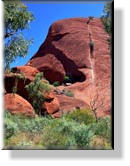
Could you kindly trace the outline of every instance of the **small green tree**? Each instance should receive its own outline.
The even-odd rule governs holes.
[[[111,13],[112,9],[111,11],[112,7],[110,1],[108,4],[107,2],[105,6],[104,7],[103,14],[101,18],[102,21],[104,25],[104,27],[107,33],[111,34],[111,17],[112,11]]]
[[[44,101],[44,94],[45,92],[49,92],[50,91],[50,87],[49,84],[45,83],[43,80],[43,73],[39,72],[41,73],[37,73],[35,77],[34,81],[27,85],[26,86],[25,88],[27,89],[29,96],[32,101],[32,106],[33,106],[35,110],[38,115],[41,115],[41,108]]]
[[[11,1],[7,0],[3,0],[4,2],[4,29],[5,47],[4,54],[5,64],[5,68],[7,69],[10,67],[10,63],[14,61],[16,57],[21,56],[19,57],[24,57],[27,55],[28,49],[30,45],[32,42],[32,40],[26,40],[22,34],[22,31],[27,28],[28,28],[29,24],[34,18],[33,14],[32,13],[28,11],[27,7],[20,2],[20,0]]]

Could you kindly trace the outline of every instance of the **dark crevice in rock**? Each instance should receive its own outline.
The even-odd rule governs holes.
[[[75,61],[73,61],[67,57],[64,53],[53,45],[51,44],[52,49],[49,50],[55,50],[55,54],[54,55],[62,64],[64,68],[66,75],[70,76],[70,79],[71,77],[73,81],[72,83],[78,82],[82,82],[86,80],[86,76],[80,71],[78,70],[78,66],[73,62]],[[47,52],[53,54],[53,52],[49,51],[51,52]]]
[[[58,41],[59,40],[68,34],[70,33],[65,33],[63,34],[58,34],[53,37],[53,41]]]

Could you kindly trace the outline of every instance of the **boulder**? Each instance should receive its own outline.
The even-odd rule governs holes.
[[[15,114],[28,116],[33,117],[35,116],[35,112],[33,108],[29,102],[22,97],[17,94],[16,94],[8,93],[10,94],[6,94],[4,98],[4,102],[5,106],[4,105],[5,110],[7,110],[11,112],[11,114]]]
[[[44,96],[45,100],[45,101],[54,99],[55,97],[55,95],[53,91],[49,91],[51,92],[45,92]]]
[[[46,111],[48,114],[52,114],[59,111],[59,106],[60,108],[59,102],[56,96],[55,98],[47,100],[46,99],[45,97],[45,101],[42,107],[42,110]]]
[[[36,74],[39,72],[38,69],[27,65],[23,66],[18,66],[11,69],[12,72],[22,74],[26,77],[24,78],[30,79],[28,80],[33,81]]]
[[[12,93],[13,91],[13,89],[16,85],[16,81],[17,83],[17,94],[18,94],[23,97],[27,99],[28,98],[28,94],[25,88],[25,86],[31,82],[31,80],[27,78],[25,80],[22,76],[21,78],[21,74],[17,73],[5,73],[4,78],[4,85],[6,93]]]

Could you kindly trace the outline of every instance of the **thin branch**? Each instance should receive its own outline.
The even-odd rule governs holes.
[[[15,34],[16,32],[17,31],[13,31],[9,33],[6,32],[5,37],[6,38],[7,38]]]

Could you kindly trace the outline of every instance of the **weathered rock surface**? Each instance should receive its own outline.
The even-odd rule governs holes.
[[[30,83],[30,82],[34,80],[35,75],[39,72],[36,68],[29,66],[17,66],[19,67],[12,68],[12,72],[10,73],[5,73],[4,78],[4,84],[6,92],[7,93],[12,93],[13,88],[16,84],[16,80],[17,82],[17,94],[18,94],[26,99],[30,98],[28,96],[27,90],[26,92],[25,86]]]
[[[28,80],[33,81],[36,74],[39,72],[37,68],[26,65],[24,66],[18,66],[11,69],[13,71],[11,72],[22,74],[26,77],[24,78],[30,79]]]
[[[56,118],[61,117],[63,113],[71,112],[72,111],[76,109],[76,108],[80,108],[80,109],[84,108],[89,107],[85,102],[79,99],[75,99],[74,97],[70,97],[63,95],[56,95],[56,96],[58,99],[60,105],[59,110],[61,110],[57,112],[52,114],[52,117]]]
[[[55,97],[54,99],[50,99],[50,102],[49,100],[44,102],[43,106],[44,105],[43,107],[46,111],[48,114],[52,114],[59,111],[60,104],[59,103],[58,99]]]
[[[21,77],[21,74],[17,73],[12,73],[10,74],[5,74],[4,77],[4,84],[6,92],[7,93],[12,93],[13,91],[14,86],[16,86],[16,81],[17,83],[17,94],[18,94],[23,97],[27,99],[28,97],[27,90],[26,92],[25,86],[31,82],[31,80],[27,78],[26,80]]]
[[[46,92],[44,95],[44,102],[42,106],[42,110],[41,110],[44,115],[44,111],[45,112],[49,114],[52,114],[59,111],[59,109],[60,105],[58,100],[56,96],[53,91],[52,89],[50,92]]]
[[[34,75],[39,71],[44,72],[44,77],[52,83],[58,81],[62,83],[65,75],[70,76],[73,80],[73,84],[68,84],[67,89],[71,90],[75,97],[68,97],[64,95],[54,95],[54,93],[46,94],[45,101],[43,108],[45,110],[54,117],[59,117],[64,112],[70,111],[78,107],[82,108],[85,107],[91,107],[90,104],[93,100],[97,106],[97,113],[98,117],[110,114],[111,108],[111,63],[110,50],[108,42],[109,35],[105,31],[100,19],[95,19],[91,20],[89,24],[87,24],[88,18],[72,18],[58,21],[53,24],[50,28],[46,40],[40,47],[38,51],[27,64],[27,66],[20,67],[14,68],[14,75],[5,74],[5,87],[6,93],[11,93],[12,88],[14,85],[15,79],[21,72],[25,74],[27,78],[25,82],[19,81],[18,86],[18,93],[25,98],[27,98],[26,90],[24,91],[25,84],[27,84],[34,79]],[[90,35],[91,33],[91,37],[94,42],[94,47],[93,58],[90,54],[90,50],[89,46],[90,40]],[[64,85],[57,88],[62,91],[64,89]],[[104,104],[100,107],[101,102]],[[97,98],[94,96],[98,96]]]
[[[28,63],[28,65],[36,67],[39,71],[43,71],[46,78],[51,82],[59,81],[62,82],[64,77],[66,74],[73,78],[76,83],[67,87],[74,93],[75,98],[83,101],[88,104],[95,99],[94,95],[95,97],[98,93],[98,100],[95,101],[100,105],[100,102],[103,101],[103,107],[97,109],[98,116],[103,116],[110,113],[111,107],[111,63],[110,50],[108,42],[109,35],[104,31],[104,28],[100,19],[95,19],[91,20],[89,24],[87,24],[88,18],[73,18],[71,19],[67,19],[58,21],[53,24],[50,28],[46,39],[37,52]],[[90,50],[89,46],[90,38],[90,34],[91,32],[91,37],[94,42],[94,46],[93,59],[90,55]]]
[[[4,100],[5,105],[5,109],[9,111],[13,114],[17,114],[22,115],[34,117],[35,115],[34,109],[33,108],[29,102],[17,94],[15,94],[9,93],[11,94],[6,94]]]
[[[62,82],[65,74],[69,75],[76,79],[77,80],[82,81],[85,79],[85,75],[80,71],[79,72],[79,68],[83,68],[86,67],[91,68],[91,65],[89,55],[89,41],[88,37],[89,35],[87,23],[88,18],[71,18],[73,19],[69,19],[61,20],[56,22],[51,26],[49,30],[48,35],[45,41],[41,46],[38,51],[35,55],[28,63],[28,64],[37,68],[41,71],[44,71],[44,74],[47,79],[51,82],[58,81]]]

